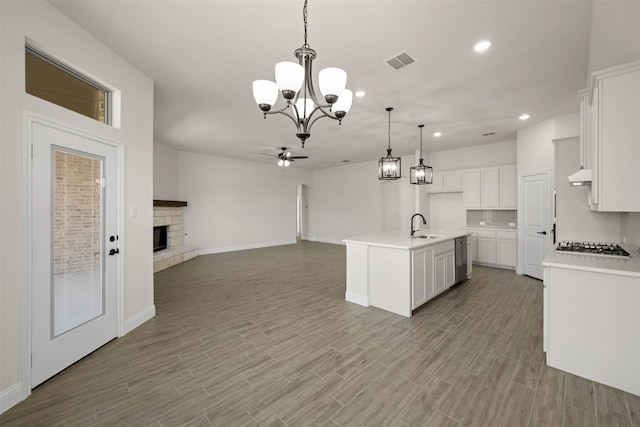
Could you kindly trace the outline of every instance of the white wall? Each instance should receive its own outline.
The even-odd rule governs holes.
[[[433,166],[435,171],[442,171],[497,166],[516,164],[517,156],[516,157],[517,144],[515,140],[511,141],[480,145],[466,148],[429,153],[429,165]]]
[[[556,184],[557,194],[557,240],[562,241],[566,240],[604,242],[617,242],[621,240],[620,231],[621,224],[619,213],[605,212],[592,212],[588,205],[589,186],[571,186],[567,177],[577,171],[580,166],[579,156],[580,150],[580,142],[579,137],[559,139],[555,141],[556,149],[556,172],[557,180]]]
[[[621,214],[621,232],[622,239],[628,243],[640,246],[640,213],[637,212],[633,213],[625,213]]]
[[[315,221],[312,233],[314,240],[341,244],[343,238],[384,231],[401,230],[410,230],[409,222],[415,208],[415,187],[409,183],[409,168],[416,162],[413,156],[402,157],[402,178],[395,181],[381,181],[377,179],[378,168],[377,161],[359,163],[313,171],[313,198],[315,206]]]
[[[16,398],[22,398],[21,385],[28,389],[21,374],[21,359],[26,359],[26,355],[20,355],[21,316],[27,308],[19,295],[28,285],[26,271],[26,234],[28,219],[23,203],[26,199],[25,178],[25,136],[23,132],[23,113],[29,112],[48,117],[102,138],[124,145],[123,216],[124,220],[121,251],[124,286],[124,324],[133,327],[143,313],[153,313],[152,226],[152,166],[153,82],[45,1],[12,2],[0,1],[0,49],[2,56],[0,67],[1,110],[0,143],[0,217],[0,392],[2,411],[15,402]],[[111,127],[34,97],[25,93],[25,38],[31,39],[48,53],[68,63],[98,81],[121,92],[122,98],[120,128]],[[132,206],[137,207],[138,215],[133,219],[126,214]]]
[[[185,244],[195,246],[200,254],[292,243],[296,243],[296,206],[297,184],[304,184],[312,192],[312,171],[290,167],[284,170],[273,163],[250,162],[179,151],[178,156],[178,171],[179,175],[178,198],[187,202],[188,206],[183,209],[184,218]],[[313,202],[308,209],[313,209]]]
[[[157,200],[178,200],[178,150],[154,141],[153,148],[153,198]]]

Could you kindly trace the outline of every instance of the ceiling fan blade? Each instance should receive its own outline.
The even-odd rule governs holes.
[[[266,153],[259,153],[262,155],[270,157],[277,158],[278,156],[272,154]]]
[[[289,159],[306,159],[309,157],[307,156],[293,156],[289,157]]]

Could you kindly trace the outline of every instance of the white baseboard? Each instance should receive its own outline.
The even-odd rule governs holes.
[[[155,305],[153,305],[148,308],[130,318],[125,321],[122,335],[125,335],[152,318],[155,317],[156,312]]]
[[[219,248],[201,249],[196,250],[196,253],[198,256],[203,255],[219,253],[238,251],[252,249],[293,244],[298,242],[294,239],[292,240],[280,241],[263,243],[244,245],[223,247]]]
[[[313,241],[322,243],[326,243],[340,245],[344,246],[346,244],[341,240],[323,239],[314,239]]]
[[[22,400],[21,396],[22,390],[21,383],[19,382],[4,390],[0,392],[0,414],[3,413],[18,403]]]
[[[368,296],[359,294],[357,293],[347,291],[345,295],[345,297],[346,301],[354,303],[363,306],[368,307],[369,305]]]

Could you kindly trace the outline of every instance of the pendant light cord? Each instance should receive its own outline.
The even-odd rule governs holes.
[[[420,160],[423,160],[423,153],[422,149],[423,145],[423,129],[424,125],[419,125],[420,131]]]
[[[386,109],[388,112],[388,153],[390,155],[391,148],[390,147],[390,138],[391,124],[390,119],[391,111],[394,109],[391,107],[387,107]]]

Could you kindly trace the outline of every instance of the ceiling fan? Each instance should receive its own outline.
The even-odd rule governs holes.
[[[278,166],[285,167],[289,166],[291,161],[292,162],[298,159],[305,159],[309,156],[291,156],[291,152],[287,151],[287,147],[280,147],[282,150],[282,152],[275,155],[270,154],[266,153],[261,153],[261,154],[279,159],[277,163]]]

